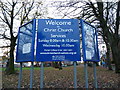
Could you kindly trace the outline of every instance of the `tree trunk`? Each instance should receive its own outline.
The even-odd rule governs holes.
[[[113,59],[115,63],[115,71],[116,73],[120,73],[120,50],[118,46],[117,42],[113,41],[115,42],[113,43],[111,48],[112,50]]]
[[[106,55],[107,61],[106,59],[107,65],[109,70],[112,70],[111,62],[110,51],[111,53],[110,47],[111,46],[107,45],[107,51]]]
[[[8,62],[8,67],[6,69],[6,74],[11,74],[15,73],[14,64],[14,55],[15,43],[16,40],[12,39],[11,41],[10,48],[10,58]]]
[[[118,46],[118,42],[119,40],[117,36],[115,38],[114,35],[110,33],[108,28],[107,25],[107,24],[103,18],[100,19],[98,16],[99,22],[100,20],[100,25],[103,30],[103,37],[107,36],[105,37],[107,37],[107,42],[111,43],[110,44],[110,45],[112,52],[113,59],[115,62],[115,71],[116,73],[120,73],[120,50]],[[106,43],[106,45],[107,45],[107,44]]]

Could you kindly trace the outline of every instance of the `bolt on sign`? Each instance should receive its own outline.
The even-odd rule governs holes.
[[[38,19],[38,23],[37,40],[36,57],[36,61],[80,61],[80,41],[79,24],[79,20],[75,19]]]
[[[99,62],[100,61],[99,54],[98,46],[97,35],[96,28],[87,22],[85,22],[85,21],[81,19],[80,21],[82,33],[82,40],[83,54],[83,61],[88,61]]]
[[[16,56],[16,62],[18,62],[41,61],[79,61],[81,60],[80,49],[80,29],[82,33],[82,37],[83,61],[92,61],[96,62],[100,61],[99,57],[98,44],[97,39],[97,35],[96,28],[90,24],[81,19],[82,20],[74,19],[37,19],[39,20],[34,19],[24,25],[23,25],[19,28],[18,37],[17,49]],[[34,45],[36,48],[36,59],[34,59],[34,51],[35,53]],[[37,37],[36,37],[35,36],[35,32],[37,31]],[[35,37],[36,38],[36,44],[35,43]]]
[[[19,28],[18,37],[17,47],[16,58],[16,62],[25,62],[34,61],[34,50],[35,36],[36,21],[34,18],[33,20],[29,22],[24,25],[23,25]]]

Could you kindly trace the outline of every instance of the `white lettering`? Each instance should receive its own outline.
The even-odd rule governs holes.
[[[55,35],[51,34],[51,38],[66,38],[66,35]]]
[[[47,44],[43,44],[43,47],[60,47],[60,45],[56,44],[55,45]]]
[[[44,28],[44,32],[56,32],[56,29],[54,29]]]
[[[46,25],[71,25],[71,22],[69,21],[59,21],[53,20],[55,21],[51,20],[46,20],[45,23],[46,21]]]
[[[55,29],[44,28],[44,32],[73,32],[74,30],[70,28],[69,29],[65,29],[61,28]]]
[[[60,32],[73,32],[73,29],[66,29],[58,28],[57,31]]]

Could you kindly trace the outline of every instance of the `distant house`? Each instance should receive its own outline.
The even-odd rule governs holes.
[[[63,64],[69,66],[73,65],[73,61],[64,61]]]
[[[47,61],[49,62],[45,62],[44,65],[48,67],[51,66],[53,66],[53,62]]]

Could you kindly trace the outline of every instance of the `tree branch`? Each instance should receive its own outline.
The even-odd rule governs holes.
[[[106,21],[108,21],[109,9],[108,10],[109,2],[107,2],[106,13],[107,13],[106,16]]]
[[[90,2],[90,6],[93,10],[93,14],[94,13],[96,17],[99,17],[99,15],[96,10],[97,10],[93,4],[94,3]],[[92,0],[88,0],[90,1]]]
[[[6,38],[4,39],[10,40],[10,38],[5,35],[5,30],[3,34],[0,34],[1,37],[2,35],[2,38],[0,39]]]
[[[11,46],[9,46],[0,46],[0,48],[7,48]]]
[[[103,18],[103,4],[102,0],[99,1],[101,2],[97,2],[98,8],[98,10],[100,18]]]
[[[116,25],[115,34],[118,35],[118,31],[120,27],[119,28],[120,22],[120,1],[119,1],[117,6],[117,10],[116,19]]]
[[[19,9],[14,16],[14,18],[21,12],[19,11],[23,8],[23,4]]]
[[[23,23],[24,20],[25,22],[25,20],[28,16],[33,6],[34,2],[34,0],[33,0],[31,6],[29,6],[28,11],[26,11],[26,7],[25,6],[24,11],[27,13],[24,13],[23,17],[22,17],[20,25],[24,24]]]
[[[2,12],[4,19],[2,19],[2,16],[1,18],[3,21],[4,22],[6,23],[6,26],[7,24],[10,29],[10,23],[4,11],[2,9]]]

